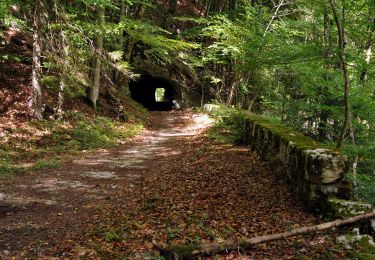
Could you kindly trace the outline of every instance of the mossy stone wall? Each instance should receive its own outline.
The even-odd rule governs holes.
[[[240,124],[244,128],[243,131],[242,143],[248,145],[264,159],[270,163],[275,174],[281,174],[286,180],[291,190],[301,199],[305,202],[307,207],[319,210],[324,210],[330,198],[350,199],[352,194],[352,184],[343,178],[348,171],[348,158],[335,148],[318,142],[286,127],[249,112],[240,111],[236,119],[241,121]],[[211,113],[221,107],[214,105],[205,105],[204,109]]]
[[[249,144],[252,150],[256,151],[259,155],[275,166],[274,168],[281,172],[285,175],[287,182],[293,192],[305,201],[308,205],[319,209],[329,197],[334,197],[346,199],[350,198],[351,194],[351,184],[345,181],[344,177],[348,170],[348,161],[347,157],[334,148],[330,148],[318,143],[311,139],[279,125],[275,125],[268,121],[248,112],[244,118],[245,136],[245,143]]]

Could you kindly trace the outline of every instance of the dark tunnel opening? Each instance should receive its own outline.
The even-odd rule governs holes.
[[[173,109],[173,102],[175,94],[175,91],[171,83],[164,79],[160,78],[156,78],[149,75],[142,75],[138,80],[130,82],[129,89],[131,94],[131,98],[141,104],[146,108],[151,111],[167,111]]]

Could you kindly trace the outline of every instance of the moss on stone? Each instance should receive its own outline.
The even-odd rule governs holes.
[[[375,245],[373,239],[371,239],[371,237],[367,235],[361,236],[357,239],[356,240],[356,236],[352,236],[348,235],[348,242],[350,247],[353,251],[352,256],[352,258],[356,259],[369,260],[374,260],[375,258]]]
[[[338,149],[332,146],[318,142],[306,136],[301,133],[295,131],[281,124],[276,122],[272,122],[267,119],[249,112],[243,112],[237,113],[244,113],[249,120],[263,127],[268,129],[277,134],[282,138],[294,143],[293,144],[302,150],[313,149],[319,149],[323,148],[328,150],[329,152],[337,154],[339,153]]]
[[[328,203],[328,210],[332,215],[333,217],[338,218],[345,218],[355,216],[369,211],[374,208],[369,204],[364,203],[360,202],[344,200],[335,198],[330,198],[327,203]]]
[[[358,253],[355,255],[357,259],[362,260],[374,260],[375,258],[375,253]]]
[[[299,148],[303,150],[324,148],[330,152],[335,154],[339,154],[339,150],[331,145],[321,143],[314,140],[308,137],[281,124],[282,123],[275,122],[263,117],[247,111],[227,108],[222,106],[206,104],[204,108],[208,113],[217,118],[218,117],[225,118],[226,123],[232,121],[228,118],[238,117],[236,118],[247,118],[251,122],[269,130],[274,134],[280,136],[280,138],[287,140],[292,143]]]

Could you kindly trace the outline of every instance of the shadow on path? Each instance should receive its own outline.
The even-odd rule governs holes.
[[[125,256],[142,259],[159,254],[152,246],[152,239],[165,243],[182,244],[261,235],[285,231],[297,226],[315,224],[317,219],[303,210],[303,206],[295,201],[282,182],[276,179],[268,165],[244,147],[215,144],[203,136],[211,122],[206,115],[181,111],[152,113],[152,128],[117,149],[96,151],[65,165],[57,170],[27,174],[20,176],[0,177],[0,256],[43,256],[96,258],[100,256],[110,258]],[[329,236],[312,236],[260,245],[246,255],[253,257],[276,256],[316,256],[332,244]],[[232,259],[239,257],[238,252],[226,257]]]

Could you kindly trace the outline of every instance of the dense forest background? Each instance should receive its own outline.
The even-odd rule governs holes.
[[[25,51],[16,51],[2,47],[0,59],[3,67],[19,62],[30,66],[31,88],[23,92],[28,101],[22,116],[12,115],[13,120],[19,118],[58,120],[71,116],[70,110],[80,102],[88,102],[94,110],[112,114],[128,119],[122,100],[129,95],[128,85],[138,77],[135,69],[137,62],[170,70],[185,83],[180,85],[198,94],[198,103],[215,102],[251,111],[281,122],[318,140],[341,148],[351,159],[351,177],[354,181],[357,195],[375,204],[374,142],[375,106],[375,68],[372,56],[375,26],[375,2],[368,0],[353,1],[343,0],[117,0],[31,0],[0,0],[0,8],[2,46],[8,45],[12,35],[21,33],[17,39],[23,43]],[[0,104],[1,111],[5,116],[16,102],[12,99],[7,103]],[[107,104],[111,104],[112,110],[108,112]]]

